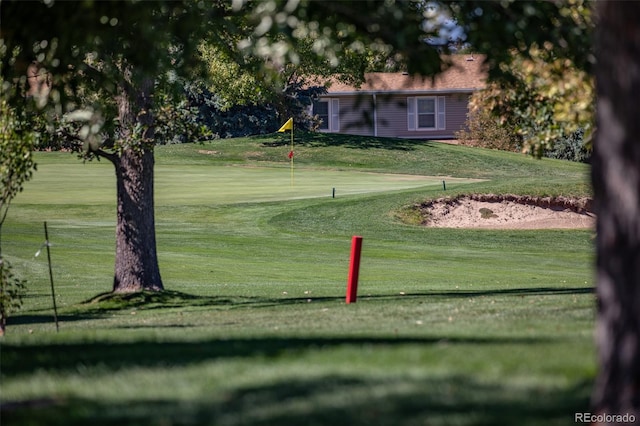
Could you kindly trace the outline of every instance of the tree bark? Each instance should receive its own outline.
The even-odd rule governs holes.
[[[163,287],[158,265],[155,232],[153,189],[153,174],[154,158],[152,150],[135,151],[130,148],[122,152],[116,165],[117,189],[117,213],[115,270],[113,292],[132,292],[146,290],[161,291]]]
[[[640,421],[640,109],[640,2],[597,2],[598,26],[596,37],[597,130],[592,161],[592,180],[594,192],[594,205],[597,215],[597,314],[596,337],[599,360],[599,370],[592,398],[593,409],[596,414],[631,414]],[[616,418],[605,419],[603,423],[616,423]]]
[[[115,167],[117,183],[117,213],[115,270],[113,292],[159,291],[164,290],[158,265],[155,230],[154,207],[154,189],[153,118],[151,114],[151,94],[153,86],[153,80],[145,80],[139,89],[135,89],[126,82],[120,88],[120,93],[117,98],[118,112],[124,142],[121,150],[110,158]],[[136,125],[143,129],[141,134],[135,132]]]

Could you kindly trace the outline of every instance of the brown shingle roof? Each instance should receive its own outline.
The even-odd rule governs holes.
[[[487,75],[483,57],[467,55],[455,55],[447,58],[451,65],[446,70],[439,74],[435,78],[409,75],[405,73],[365,73],[365,82],[358,87],[334,80],[329,83],[328,90],[329,95],[369,92],[426,92],[471,91],[484,88]]]

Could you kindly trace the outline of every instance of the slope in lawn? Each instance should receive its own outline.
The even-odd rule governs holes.
[[[588,196],[588,167],[565,162],[533,159],[514,154],[425,142],[317,135],[296,147],[295,180],[291,188],[286,142],[277,136],[218,141],[204,145],[161,146],[156,151],[156,221],[161,272],[169,292],[161,297],[138,296],[110,305],[96,295],[110,290],[113,270],[115,204],[113,171],[108,163],[82,165],[70,154],[38,153],[39,171],[13,205],[3,231],[3,252],[29,284],[23,309],[10,318],[8,334],[1,342],[2,416],[7,424],[266,425],[322,424],[413,425],[571,424],[574,413],[588,411],[588,394],[595,370],[593,341],[592,231],[586,230],[538,231],[439,229],[408,225],[395,216],[404,206],[458,193],[499,193]],[[351,235],[364,235],[359,301],[351,306],[343,303]],[[46,260],[33,255],[43,243],[42,223],[48,219],[61,332],[56,334],[52,321],[50,285]],[[443,175],[465,179],[442,188]]]

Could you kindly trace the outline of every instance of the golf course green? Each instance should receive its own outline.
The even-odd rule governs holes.
[[[0,340],[1,416],[5,425],[573,425],[574,413],[587,411],[596,365],[593,337],[595,302],[593,291],[594,231],[589,229],[527,230],[436,229],[413,224],[406,207],[428,199],[471,193],[516,194],[538,196],[590,196],[588,165],[441,143],[331,135],[299,135],[292,172],[286,135],[276,135],[157,147],[155,159],[155,205],[158,257],[166,292],[111,296],[115,245],[115,175],[109,161],[83,162],[70,153],[38,152],[38,171],[14,201],[2,231],[2,253],[27,285],[22,308],[10,315],[6,336]],[[351,238],[354,234],[364,237],[357,304],[344,304]],[[59,332],[54,323],[49,269],[43,249],[45,220],[48,228]]]

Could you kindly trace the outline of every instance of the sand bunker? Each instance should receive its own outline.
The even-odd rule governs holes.
[[[423,225],[432,227],[459,228],[507,229],[573,229],[588,228],[595,229],[595,216],[591,211],[592,202],[589,198],[537,197],[510,195],[476,194],[459,197],[438,199],[426,202],[418,206],[423,218]]]

